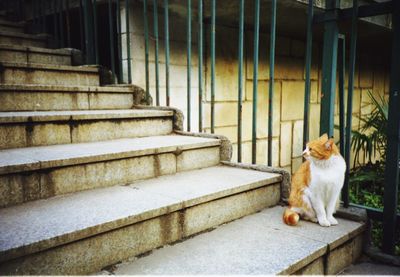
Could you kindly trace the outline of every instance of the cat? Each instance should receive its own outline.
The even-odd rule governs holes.
[[[294,175],[292,179],[291,190],[289,198],[289,207],[285,209],[283,216],[284,222],[289,225],[296,225],[300,218],[314,222],[326,227],[339,224],[333,216],[339,202],[339,197],[344,181],[344,177],[346,169],[346,164],[332,138],[328,138],[327,134],[323,134],[321,137],[308,143],[303,153],[306,160],[300,167]]]

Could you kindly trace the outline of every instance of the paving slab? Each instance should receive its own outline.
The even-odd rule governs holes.
[[[396,276],[400,275],[400,267],[387,265],[373,262],[363,262],[356,264],[352,265],[347,268],[342,272],[338,275],[391,275]]]
[[[216,146],[220,145],[219,139],[213,139],[175,135],[167,135],[165,136],[157,136],[137,138],[118,139],[114,140],[96,142],[58,145],[8,149],[0,151],[0,174],[14,173],[26,170],[26,159],[30,163],[40,163],[40,169],[63,166],[81,163],[87,163],[115,159],[119,159],[136,156],[140,156],[193,149]],[[9,161],[8,157],[15,157]]]
[[[199,235],[183,242],[156,250],[146,257],[132,259],[116,265],[112,273],[117,275],[156,274],[170,275],[189,274],[216,274],[221,275],[244,274],[248,275],[253,274],[273,275],[278,274],[292,274],[325,254],[328,250],[330,233],[338,233],[332,228],[325,228],[313,223],[305,222],[297,227],[303,231],[294,232],[288,230],[282,221],[282,207],[270,208],[219,227],[213,231]],[[355,229],[361,228],[358,223],[339,219],[339,228],[348,225]],[[347,227],[340,231],[344,234],[351,232]],[[336,236],[332,236],[334,241]]]
[[[118,186],[81,192],[28,203],[13,207],[1,209],[0,226],[0,262],[23,255],[36,252],[110,230],[128,225],[164,214],[170,213],[189,206],[207,202],[254,188],[276,183],[280,181],[280,175],[260,172],[224,166],[218,166],[192,171],[179,173],[175,175],[156,178],[149,182],[139,182],[130,186]],[[183,180],[185,180],[185,194],[176,195],[176,191],[182,188]],[[215,178],[217,171],[219,178]]]

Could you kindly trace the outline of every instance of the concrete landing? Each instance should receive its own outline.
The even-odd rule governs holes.
[[[283,207],[277,206],[221,226],[211,232],[202,234],[181,243],[154,251],[150,255],[118,264],[112,273],[118,275],[155,274],[171,275],[188,274],[214,274],[221,275],[244,274],[248,275],[259,274],[265,275],[286,274],[334,274],[343,269],[341,261],[350,262],[360,254],[361,245],[360,240],[356,239],[364,229],[363,224],[342,219],[338,219],[340,225],[327,228],[313,223],[302,221],[295,227],[286,226],[282,222]]]
[[[125,252],[140,254],[163,244],[177,240],[197,232],[231,220],[276,204],[279,199],[281,175],[225,166],[216,166],[138,182],[128,186],[119,186],[76,193],[28,203],[0,210],[0,272],[29,274],[88,273],[86,269],[73,264],[84,262],[87,268],[101,268],[107,265],[104,260],[110,260],[115,262],[114,257],[125,253],[118,245],[131,248]],[[129,226],[132,230],[125,230],[124,235],[108,238],[107,246],[99,242],[95,243],[90,238],[97,240],[100,235]],[[36,254],[30,259],[25,256],[46,250],[41,258]],[[19,268],[29,267],[29,271],[14,271],[16,264]],[[226,199],[230,199],[232,205],[226,205]],[[150,233],[145,231],[146,225],[151,229]],[[37,263],[45,263],[49,270]],[[84,245],[88,242],[82,239],[89,240],[89,249]],[[160,228],[161,238],[155,232]],[[14,259],[22,256],[22,262]],[[66,250],[59,247],[66,244]],[[216,204],[222,208],[216,210]],[[55,249],[52,255],[49,249]],[[67,256],[73,257],[69,261]],[[93,253],[94,249],[100,248]]]

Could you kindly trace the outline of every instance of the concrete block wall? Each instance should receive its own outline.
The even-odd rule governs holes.
[[[302,151],[305,74],[305,42],[294,38],[282,36],[278,34],[276,45],[276,54],[273,110],[273,165],[285,168],[293,172],[297,170],[302,161],[301,155]],[[233,143],[233,161],[237,161],[237,108],[238,86],[238,28],[217,25],[216,32],[215,132],[228,137]],[[376,94],[387,94],[389,89],[389,78],[386,66],[373,63],[369,57],[359,54],[357,61],[353,102],[353,128],[359,128],[360,124],[359,118],[369,113],[372,107],[367,94],[369,90]],[[184,18],[170,13],[170,79],[171,105],[182,110],[185,115],[185,129],[187,116],[186,101],[187,97],[186,68],[186,23]],[[260,33],[259,60],[258,99],[257,132],[257,163],[263,164],[267,162],[268,113],[269,67],[269,34]],[[242,142],[242,162],[251,163],[251,143],[253,84],[253,33],[246,30],[244,48],[244,81],[242,120],[243,127]],[[131,30],[131,49],[134,84],[145,87],[143,20],[142,3],[135,0],[131,6],[130,14]],[[310,129],[310,140],[319,137],[321,81],[322,45],[315,43],[313,49],[311,80]],[[203,131],[210,132],[210,103],[211,99],[210,64],[210,28],[205,24],[204,43],[204,67],[203,78],[204,82],[203,103]],[[191,70],[192,84],[191,88],[192,98],[192,131],[198,132],[198,91],[197,20],[193,14],[192,31],[192,63]],[[165,105],[165,64],[162,8],[159,10],[159,27],[160,45],[159,60],[161,105]],[[150,39],[150,93],[155,99],[154,46],[154,42]],[[153,35],[153,12],[149,8],[149,33]],[[338,94],[336,98],[335,123],[339,123]],[[335,129],[335,139],[339,141],[339,132]],[[122,26],[123,40],[126,34],[124,25]],[[124,22],[124,7],[122,7],[122,22]],[[126,67],[126,53],[123,60]],[[346,72],[346,93],[348,76]]]

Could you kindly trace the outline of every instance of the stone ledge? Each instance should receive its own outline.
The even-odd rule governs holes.
[[[156,154],[194,149],[219,146],[221,141],[214,139],[197,138],[175,135],[166,135],[164,136],[157,136],[137,138],[123,139],[86,143],[70,144],[11,149],[0,151],[0,174],[6,174],[57,167],[62,167],[76,164],[89,163],[109,160],[122,159],[130,157]]]
[[[0,44],[0,50],[7,50],[21,52],[36,53],[47,54],[71,57],[72,53],[72,49],[65,48],[59,49],[53,49],[38,47],[27,46],[17,45],[12,45]]]
[[[262,275],[293,274],[304,272],[308,274],[334,274],[342,269],[343,264],[340,258],[346,258],[346,263],[351,262],[360,254],[360,246],[362,242],[359,235],[355,235],[355,230],[363,229],[363,224],[340,219],[338,226],[327,228],[308,222],[303,222],[295,227],[285,225],[282,221],[283,207],[273,207],[224,225],[208,233],[201,234],[187,241],[154,251],[148,256],[129,260],[115,266],[111,274],[127,274],[131,275],[140,274],[216,274],[220,275],[231,274]],[[334,248],[328,246],[334,241],[343,235],[348,239],[344,243]],[[343,249],[347,251],[346,256],[342,256]]]
[[[172,117],[174,113],[166,111],[140,110],[85,110],[81,111],[43,111],[21,112],[0,112],[0,123],[18,123],[47,122],[87,120],[96,120],[105,119],[109,120],[116,119],[122,119],[129,118],[129,119],[140,118]]]
[[[135,86],[131,87],[104,86],[65,86],[51,85],[29,84],[24,85],[10,84],[0,84],[0,92],[7,91],[11,91],[16,93],[21,92],[59,92],[78,93],[82,92],[93,93],[133,93]]]
[[[5,241],[0,246],[0,260],[5,261],[40,251],[122,227],[194,206],[246,192],[250,192],[259,188],[272,186],[281,180],[280,176],[276,174],[269,174],[221,166],[208,168],[175,174],[135,183],[129,186],[117,186],[66,195],[42,201],[37,201],[1,210],[2,214],[0,227],[0,231]],[[271,191],[267,194],[270,200],[266,202],[273,206],[279,199],[279,189],[275,188],[275,192]],[[186,235],[191,235],[190,226],[186,226],[183,230]],[[8,266],[2,264],[0,268]]]
[[[31,70],[31,69],[47,71],[61,71],[83,73],[99,73],[99,68],[94,66],[78,66],[56,65],[47,64],[25,63],[20,63],[2,62],[1,64],[3,68],[8,68],[27,69]]]
[[[222,163],[229,166],[247,169],[249,169],[266,172],[271,173],[275,173],[280,174],[282,175],[281,192],[281,200],[286,203],[289,196],[290,190],[291,176],[290,172],[282,168],[272,167],[264,165],[258,165],[239,163],[231,162],[227,161],[223,161]]]

